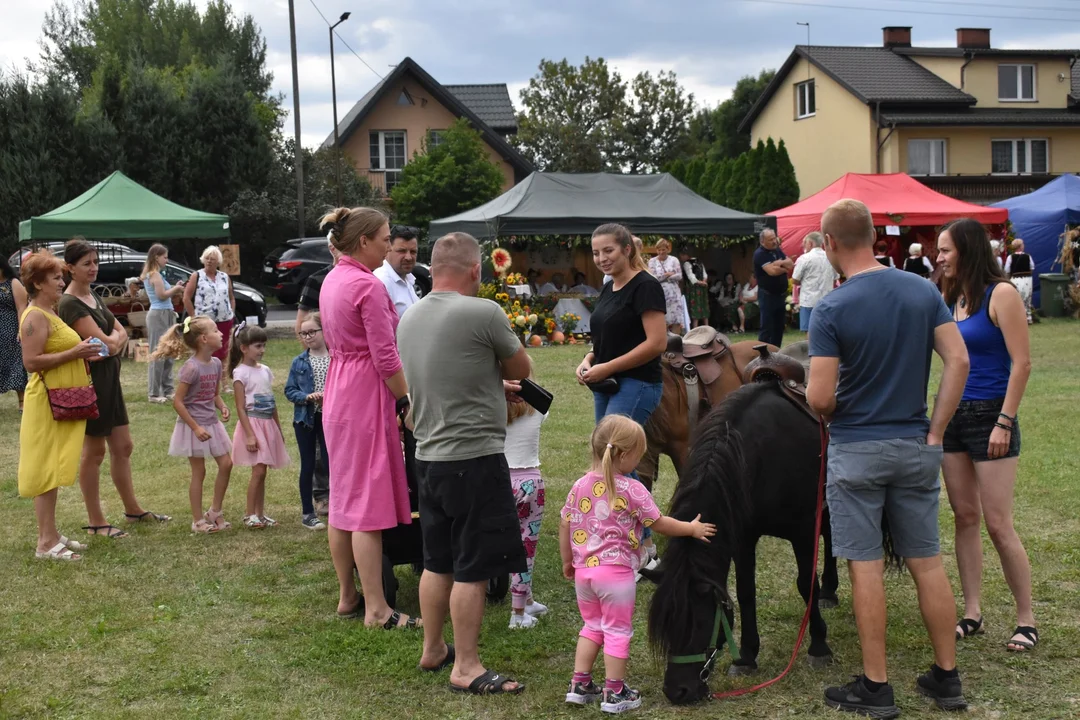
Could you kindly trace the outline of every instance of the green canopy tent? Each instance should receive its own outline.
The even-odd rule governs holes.
[[[81,195],[60,207],[42,215],[21,222],[19,226],[19,241],[63,239],[78,235],[91,239],[131,239],[214,238],[230,237],[228,216],[193,210],[174,203],[148,190],[118,171],[115,172]]]

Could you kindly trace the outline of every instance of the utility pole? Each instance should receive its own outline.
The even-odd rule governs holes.
[[[298,75],[298,67],[294,5],[294,0],[289,0],[290,41],[292,69],[292,82],[295,154],[294,159],[297,187],[297,212],[298,232],[297,237],[305,237],[305,201],[304,197],[303,156],[301,141],[301,122]]]
[[[350,16],[351,12],[345,12],[340,17],[339,21],[329,27],[330,52],[332,85],[332,97],[334,132],[334,157],[336,176],[336,203],[339,208],[343,203],[341,188],[341,154],[339,146],[339,135],[336,96],[336,81],[334,59],[334,31],[336,27],[346,21]]]

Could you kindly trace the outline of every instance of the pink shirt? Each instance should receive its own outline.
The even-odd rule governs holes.
[[[561,517],[569,523],[574,568],[614,565],[626,566],[636,571],[642,564],[640,542],[644,528],[650,526],[662,516],[649,492],[638,480],[621,475],[615,477],[616,498],[612,501],[607,495],[607,489],[602,473],[589,472],[574,484],[561,511]]]
[[[222,364],[218,358],[212,357],[209,363],[203,364],[193,356],[187,360],[181,368],[178,376],[179,382],[189,386],[184,398],[184,405],[195,422],[204,427],[218,422],[215,403],[215,399],[222,372]],[[176,422],[182,423],[179,417]]]

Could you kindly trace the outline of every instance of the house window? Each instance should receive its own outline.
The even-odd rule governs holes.
[[[1007,140],[992,140],[992,174],[1045,174],[1049,172],[1048,139],[1007,139]]]
[[[411,95],[407,89],[403,88],[396,105],[403,106],[408,106],[415,105]]]
[[[1035,64],[1001,64],[998,68],[999,90],[999,101],[1032,102],[1036,101],[1035,74]]]
[[[388,194],[400,180],[401,171],[406,161],[406,132],[400,131],[371,131],[369,135],[370,145],[371,169],[375,171],[381,171],[385,173],[385,189]]]
[[[816,114],[815,82],[811,80],[806,82],[800,83],[795,86],[796,94],[797,119],[810,117]]]
[[[428,130],[427,147],[430,150],[444,143],[444,130]]]
[[[946,141],[942,139],[917,139],[908,141],[908,151],[907,162],[909,175],[946,175]]]

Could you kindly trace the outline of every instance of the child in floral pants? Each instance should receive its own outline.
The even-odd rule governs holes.
[[[509,628],[530,628],[536,625],[539,617],[547,613],[548,608],[532,598],[532,573],[545,502],[544,482],[540,472],[539,450],[540,428],[546,417],[524,402],[508,402],[507,412],[508,420],[504,452],[510,471],[512,486],[516,501],[522,538],[527,560],[527,572],[511,574],[512,611]]]

